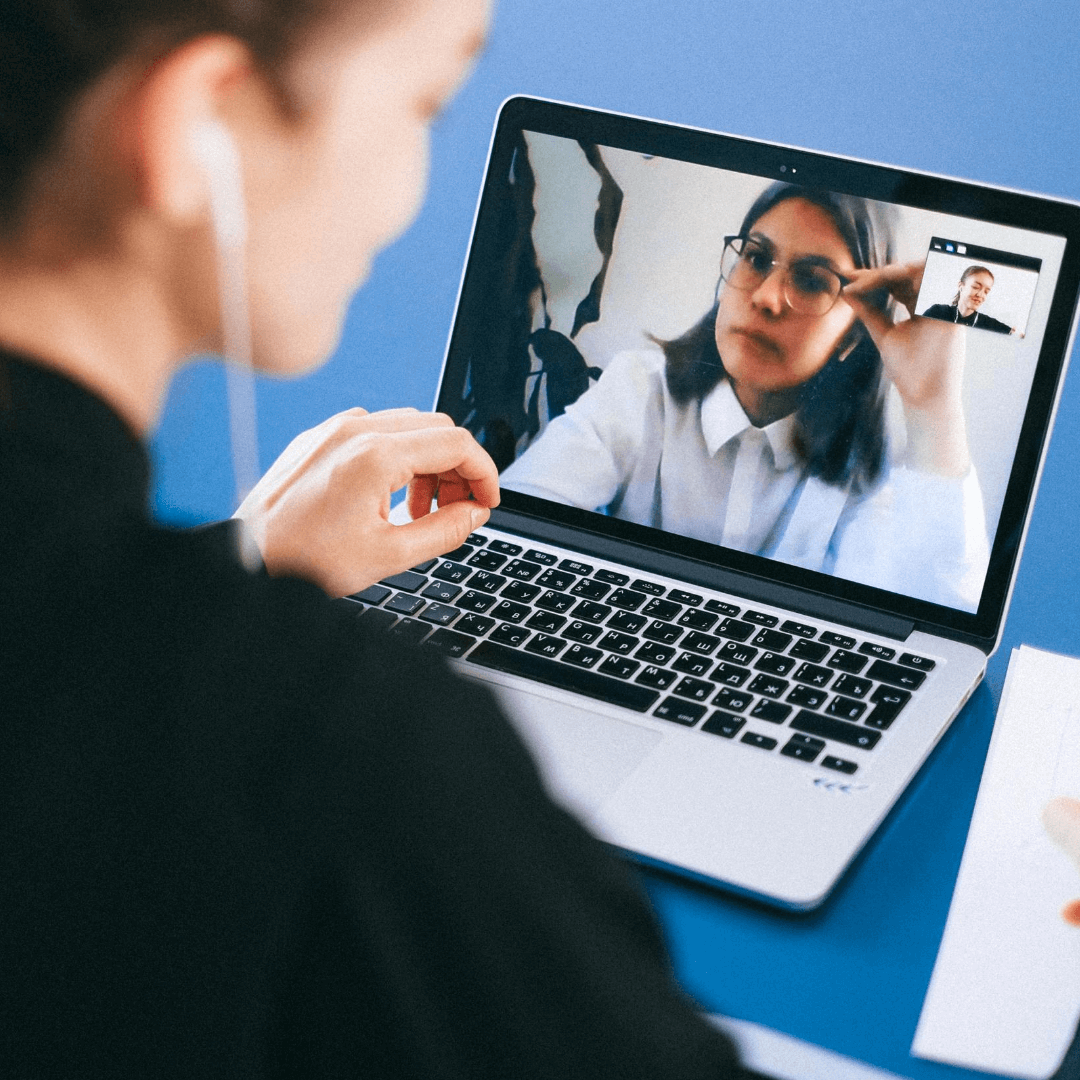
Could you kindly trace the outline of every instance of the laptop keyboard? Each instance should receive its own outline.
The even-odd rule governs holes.
[[[458,550],[375,584],[347,599],[362,606],[359,617],[404,640],[487,669],[520,676],[752,747],[852,775],[860,765],[849,758],[851,748],[871,752],[933,670],[935,661],[895,646],[821,628],[812,621],[750,607],[701,591],[673,587],[623,569],[605,567],[525,542],[476,533]]]

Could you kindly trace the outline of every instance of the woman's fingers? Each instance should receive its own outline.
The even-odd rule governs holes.
[[[849,301],[853,298],[866,302],[875,293],[885,291],[903,305],[913,316],[922,281],[924,265],[920,262],[891,263],[879,268],[849,271],[845,273],[852,280],[844,287],[842,295]]]

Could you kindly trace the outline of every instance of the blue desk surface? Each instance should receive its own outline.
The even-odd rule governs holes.
[[[1080,23],[1052,0],[992,0],[973,6],[869,0],[810,3],[800,0],[746,0],[740,5],[704,0],[503,0],[477,74],[435,132],[431,192],[420,219],[404,240],[380,258],[370,282],[353,304],[342,346],[326,368],[294,384],[259,384],[261,451],[265,468],[295,434],[345,407],[430,406],[444,349],[493,119],[503,98],[528,93],[1080,199]],[[1080,453],[1080,367],[1068,378],[1004,638],[982,686],[826,906],[807,916],[785,915],[649,871],[642,875],[667,931],[679,978],[706,1008],[766,1024],[912,1078],[960,1078],[979,1075],[910,1058],[908,1051],[945,920],[1010,650],[1021,642],[1080,654],[1080,572],[1071,541],[1080,531],[1074,476]],[[163,519],[190,523],[230,514],[231,482],[221,373],[205,363],[188,369],[176,382],[154,445],[157,470],[156,507]]]

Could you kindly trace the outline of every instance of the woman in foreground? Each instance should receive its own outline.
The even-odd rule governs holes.
[[[242,509],[270,574],[247,572],[228,528],[173,533],[149,521],[146,440],[173,374],[191,353],[224,345],[218,260],[241,231],[254,366],[291,375],[322,361],[336,344],[346,303],[376,253],[408,224],[423,190],[428,122],[462,77],[487,27],[487,0],[17,0],[0,8],[2,122],[0,168],[0,721],[0,1075],[16,1077],[738,1076],[731,1045],[700,1020],[672,983],[657,928],[621,866],[544,795],[532,763],[485,693],[451,678],[434,658],[369,638],[328,601],[458,544],[499,499],[494,467],[477,445],[442,416],[346,413],[295,440]],[[409,483],[416,522],[398,529],[387,524],[389,493]],[[241,176],[246,213],[216,205],[233,171]],[[437,488],[440,509],[421,516]]]

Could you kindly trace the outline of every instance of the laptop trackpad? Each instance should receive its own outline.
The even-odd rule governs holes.
[[[568,808],[585,817],[607,800],[634,771],[664,737],[661,733],[580,707],[496,684],[493,689],[536,760],[552,797]]]

